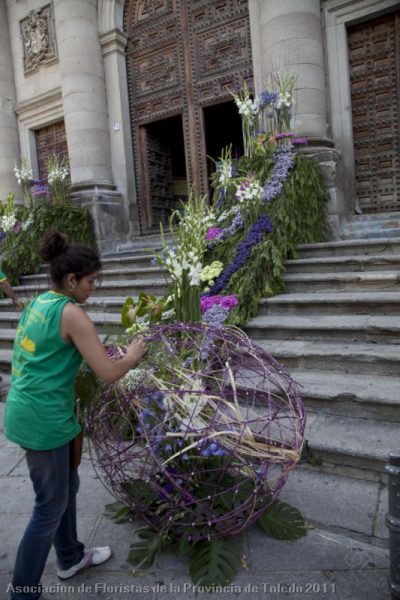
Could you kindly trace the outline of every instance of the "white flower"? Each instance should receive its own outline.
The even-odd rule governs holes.
[[[30,226],[33,222],[33,214],[31,213],[28,218],[25,222],[23,222],[21,227],[22,231],[26,231]]]
[[[7,232],[12,231],[16,223],[16,218],[14,214],[10,214],[12,215],[3,215],[0,220],[0,227],[3,231]]]
[[[200,262],[195,263],[197,264],[192,265],[192,266],[189,271],[190,283],[191,286],[196,286],[200,285],[201,278],[202,266]]]

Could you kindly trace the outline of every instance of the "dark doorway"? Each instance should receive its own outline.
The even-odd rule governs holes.
[[[243,153],[243,144],[241,120],[235,101],[231,101],[204,108],[204,123],[205,139],[207,159],[207,174],[209,179],[215,170],[215,163],[221,156],[222,150],[227,146],[232,145],[232,158],[237,160]]]
[[[151,229],[159,230],[159,223],[167,224],[171,210],[179,207],[181,201],[186,201],[188,193],[182,119],[181,115],[154,122],[144,126],[147,162],[144,166],[144,172],[150,205],[149,215],[151,216]]]

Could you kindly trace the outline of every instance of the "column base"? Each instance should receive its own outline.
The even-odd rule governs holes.
[[[82,206],[88,208],[92,216],[94,223],[94,227],[97,245],[101,254],[114,251],[122,244],[126,243],[129,237],[130,229],[129,216],[122,195],[115,189],[116,185],[105,183],[93,183],[89,184],[85,183],[84,184],[71,186],[70,191],[70,195],[72,200]]]

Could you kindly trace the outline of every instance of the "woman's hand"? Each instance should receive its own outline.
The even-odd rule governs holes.
[[[135,338],[127,348],[127,356],[131,357],[133,362],[134,367],[140,360],[147,351],[147,346],[145,342],[140,338]]]

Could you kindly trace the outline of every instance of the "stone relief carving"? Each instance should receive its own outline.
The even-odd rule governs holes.
[[[21,30],[24,52],[24,72],[29,73],[36,70],[40,66],[52,62],[57,59],[54,22],[52,12],[52,7],[50,4],[38,9],[32,9],[28,14],[21,22]]]

